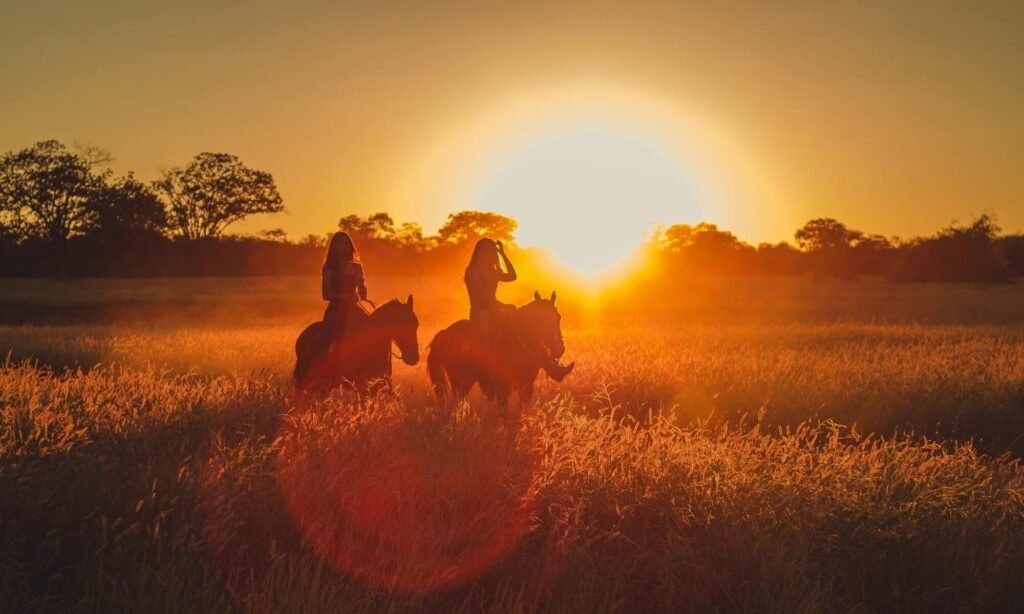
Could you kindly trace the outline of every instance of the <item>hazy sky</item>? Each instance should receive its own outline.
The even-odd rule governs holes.
[[[581,147],[642,143],[622,164],[671,157],[679,172],[628,175],[615,186],[647,181],[665,222],[710,220],[752,241],[790,239],[794,228],[812,217],[832,216],[865,230],[908,237],[992,209],[1008,232],[1024,229],[1024,3],[968,2],[641,2],[223,2],[75,2],[3,0],[0,34],[0,152],[50,138],[101,145],[116,157],[115,169],[153,178],[161,167],[182,164],[199,151],[225,151],[274,174],[290,213],[252,220],[237,230],[282,227],[293,235],[328,232],[344,213],[385,210],[433,230],[449,211],[498,202],[513,208],[524,183],[525,215],[557,206],[544,201],[549,191],[572,200],[571,185],[545,190],[544,162],[574,149],[542,149],[584,124],[609,139],[578,138]],[[613,220],[639,206],[608,198],[563,205]],[[594,152],[615,182],[618,151]],[[575,171],[554,181],[586,180]]]

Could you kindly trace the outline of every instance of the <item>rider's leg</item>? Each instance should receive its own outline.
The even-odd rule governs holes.
[[[478,325],[481,338],[485,346],[490,346],[493,340],[492,337],[493,330],[490,314],[485,313],[480,315]]]
[[[482,345],[486,347],[491,345],[492,325],[491,321],[492,319],[490,311],[483,309],[479,309],[471,312],[470,322],[474,329],[476,334]]]
[[[321,344],[318,351],[324,351],[329,348],[333,340],[336,328],[337,317],[336,312],[338,307],[335,301],[329,303],[323,317],[323,336],[320,342]]]
[[[330,327],[330,334],[328,338],[328,350],[332,352],[337,351],[343,341],[345,335],[350,307],[344,304],[339,304],[336,309],[332,319],[332,323]]]

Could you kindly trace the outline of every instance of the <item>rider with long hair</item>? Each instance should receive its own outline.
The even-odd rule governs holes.
[[[466,268],[464,278],[470,301],[470,319],[486,336],[489,332],[491,321],[499,313],[515,308],[501,302],[496,297],[499,282],[511,282],[517,280],[517,274],[500,241],[494,241],[488,238],[482,238],[476,244],[468,267]]]
[[[335,344],[344,336],[350,315],[357,307],[359,301],[367,299],[367,290],[364,279],[364,275],[358,252],[350,236],[344,232],[336,232],[330,240],[322,270],[322,297],[329,302],[323,318],[327,332],[326,339],[329,344]]]
[[[497,298],[498,284],[502,282],[513,282],[518,278],[515,269],[506,253],[502,242],[482,237],[476,244],[468,266],[465,271],[464,278],[470,301],[470,321],[486,345],[493,344],[493,338],[503,316],[515,310],[514,306],[500,302]],[[572,369],[559,364],[556,359],[551,359],[544,369],[554,380],[561,381]]]

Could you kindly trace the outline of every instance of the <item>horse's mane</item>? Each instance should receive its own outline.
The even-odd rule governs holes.
[[[378,306],[371,311],[367,312],[367,316],[371,317],[375,314],[380,313],[381,315],[385,315],[390,312],[398,312],[399,308],[403,308],[407,306],[407,304],[396,298],[397,299],[392,299]]]
[[[547,307],[553,310],[557,313],[557,308],[551,301],[541,298],[543,299],[535,299],[516,307],[515,313],[527,315],[539,309]]]
[[[374,311],[395,305],[402,305],[401,301],[396,298],[394,298],[377,307]]]

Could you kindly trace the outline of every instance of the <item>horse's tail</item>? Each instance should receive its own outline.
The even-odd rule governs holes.
[[[431,384],[431,388],[435,404],[439,408],[447,408],[451,391],[451,382],[446,368],[443,363],[442,356],[444,352],[444,336],[447,331],[440,331],[431,342],[427,357],[427,369]]]

